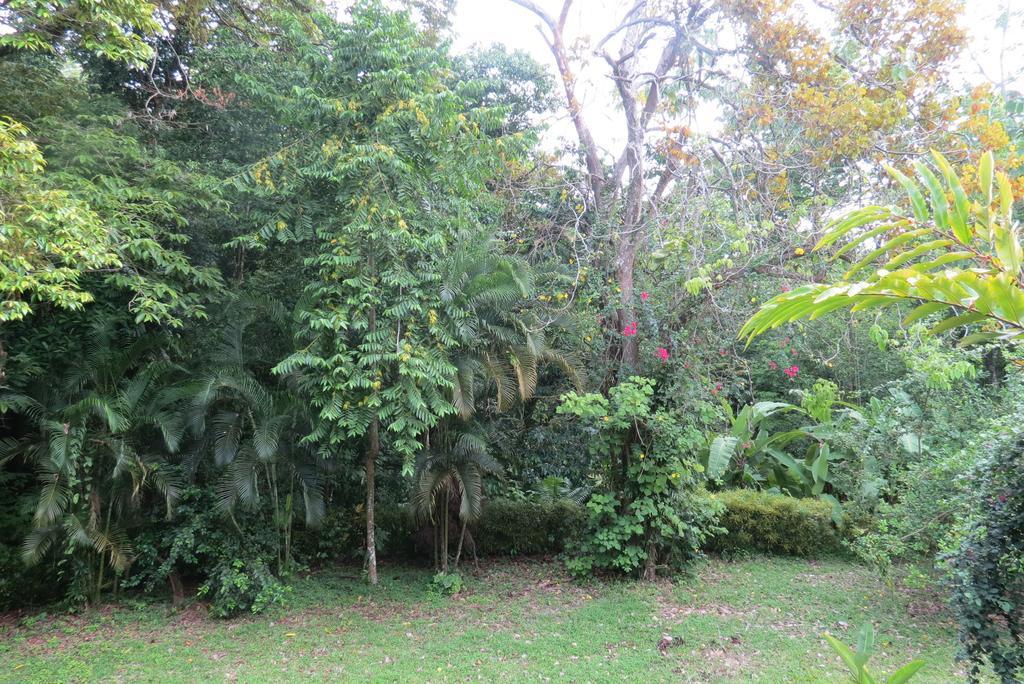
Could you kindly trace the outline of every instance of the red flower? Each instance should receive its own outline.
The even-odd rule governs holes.
[[[723,357],[727,355],[727,351],[724,349],[720,349],[719,352],[720,356],[724,356]]]
[[[768,365],[771,370],[775,370],[778,368],[778,364],[773,360],[770,360],[768,364]]]
[[[791,355],[797,355],[797,351],[795,348],[791,348],[790,351]]]
[[[790,291],[792,289],[787,285],[782,285],[781,290],[784,293],[786,293]]]
[[[643,291],[640,296],[643,301],[647,301],[649,297],[649,293],[647,291]]]
[[[790,367],[783,370],[784,374],[792,380],[794,378],[798,375],[799,371],[799,367],[794,365]]]
[[[665,348],[659,348],[657,351],[657,355],[663,362],[668,360],[669,356],[669,351]]]
[[[623,335],[628,337],[629,336],[635,336],[637,333],[637,323],[633,321],[633,323],[626,325],[623,330]]]

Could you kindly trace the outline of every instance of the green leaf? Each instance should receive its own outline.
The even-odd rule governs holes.
[[[903,684],[906,682],[921,669],[927,664],[921,660],[915,660],[900,668],[887,679],[887,684]]]
[[[985,207],[991,205],[993,196],[992,190],[994,159],[991,149],[983,155],[980,160],[978,173],[980,189],[983,197]]]
[[[710,445],[707,472],[708,478],[713,480],[720,479],[728,467],[731,460],[739,443],[738,437],[722,435],[715,438]]]
[[[891,216],[891,212],[886,208],[878,206],[870,206],[851,212],[830,225],[823,236],[815,246],[813,250],[819,250],[833,244],[839,239],[854,229],[881,219]]]
[[[931,202],[935,223],[941,228],[945,230],[951,230],[948,202],[945,195],[945,190],[933,172],[927,166],[920,162],[916,162],[914,165],[919,175],[924,181],[930,192]]]
[[[856,661],[862,669],[869,659],[873,650],[875,637],[873,625],[869,622],[865,622],[858,632]]]
[[[972,312],[968,312],[947,318],[934,326],[929,330],[929,334],[936,335],[956,327],[963,325],[969,325],[987,319],[984,314]]]
[[[990,342],[1000,338],[1000,334],[995,332],[977,332],[966,336],[958,342],[958,347],[967,347]]]
[[[830,453],[829,446],[825,444],[820,447],[819,454],[812,464],[811,472],[816,482],[823,483],[827,481]]]
[[[907,194],[911,204],[915,217],[918,222],[923,223],[927,221],[929,217],[927,206],[924,197],[916,183],[901,172],[890,166],[885,166],[887,172],[903,187]]]
[[[950,308],[948,304],[936,302],[929,302],[916,307],[903,320],[904,325],[909,326],[913,323],[930,315],[944,311]]]
[[[970,203],[955,171],[946,159],[936,150],[932,150],[932,155],[942,172],[954,198],[954,204],[950,219],[954,234],[959,241],[964,244],[969,244],[972,238],[972,233],[968,223],[970,211]]]
[[[840,657],[847,666],[851,673],[857,678],[862,669],[859,665],[852,651],[845,644],[829,634],[825,633],[823,637]]]

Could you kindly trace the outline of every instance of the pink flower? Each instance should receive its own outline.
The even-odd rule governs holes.
[[[623,330],[623,335],[628,337],[631,336],[635,336],[637,333],[637,322],[633,322],[625,326]]]
[[[643,291],[640,296],[643,301],[647,301],[649,297],[649,293],[647,291]]]
[[[768,365],[771,370],[775,370],[778,368],[778,364],[773,360],[770,360],[768,364]]]
[[[792,289],[787,285],[782,285],[781,290],[784,293],[786,293],[790,291]]]
[[[657,355],[663,362],[668,360],[669,356],[669,351],[665,348],[658,348]]]
[[[784,374],[792,380],[798,375],[799,371],[799,367],[795,365],[790,367],[783,370]]]
[[[795,356],[796,354],[797,356],[797,351],[795,348],[791,348],[790,351],[791,355]]]
[[[720,349],[719,351],[719,355],[724,357],[725,356],[727,355],[727,351],[724,349]]]

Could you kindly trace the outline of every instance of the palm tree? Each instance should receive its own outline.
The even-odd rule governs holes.
[[[457,567],[470,525],[480,517],[483,501],[483,476],[502,473],[501,465],[488,453],[487,440],[480,426],[471,421],[477,410],[479,399],[494,390],[497,411],[504,411],[516,401],[525,401],[534,395],[540,369],[546,362],[562,368],[578,388],[582,384],[579,364],[572,354],[547,345],[544,330],[521,304],[532,292],[534,276],[531,266],[519,258],[501,255],[497,243],[485,242],[457,252],[446,264],[442,298],[466,313],[458,330],[461,344],[452,363],[458,371],[453,381],[452,401],[459,415],[443,419],[427,438],[427,446],[418,456],[414,473],[413,508],[420,522],[430,522],[434,530],[435,565],[447,573],[449,565],[449,526],[456,510],[461,527],[455,561]]]
[[[458,544],[453,565],[457,571],[467,532],[467,525],[479,519],[483,506],[483,479],[486,474],[500,474],[503,470],[501,465],[487,453],[487,441],[468,424],[453,424],[442,435],[441,443],[420,452],[417,459],[414,477],[413,509],[420,523],[429,521],[434,531],[434,566],[447,574],[449,567],[449,536],[450,522],[456,514],[461,524]]]
[[[97,601],[106,585],[108,568],[116,575],[125,572],[134,557],[127,530],[147,491],[160,492],[169,510],[179,490],[175,478],[170,474],[167,456],[179,448],[184,426],[176,395],[169,387],[178,370],[166,362],[150,360],[149,351],[156,340],[147,336],[125,346],[114,342],[116,332],[100,323],[94,328],[89,347],[79,364],[56,383],[49,376],[21,392],[10,392],[0,396],[0,409],[22,415],[32,427],[25,435],[0,441],[0,465],[13,458],[22,458],[37,469],[41,486],[34,514],[34,528],[23,545],[23,557],[29,565],[42,561],[51,549],[63,548],[84,558],[85,581],[89,600]]]
[[[306,407],[283,382],[263,383],[252,366],[263,356],[258,346],[254,354],[247,354],[257,337],[248,333],[255,319],[252,309],[226,328],[222,344],[212,353],[213,367],[200,381],[191,384],[188,427],[197,441],[192,452],[193,458],[212,453],[214,465],[223,470],[217,488],[219,507],[231,516],[239,506],[251,510],[258,508],[265,496],[269,498],[272,520],[278,538],[278,571],[286,573],[291,569],[291,534],[293,526],[296,494],[301,495],[306,525],[318,526],[326,513],[321,479],[323,460],[302,438],[310,431]]]
[[[442,296],[469,313],[463,320],[460,331],[461,345],[453,362],[457,369],[452,400],[462,418],[468,418],[476,412],[476,400],[481,393],[493,388],[499,411],[504,411],[516,401],[530,399],[536,388],[539,369],[548,363],[559,367],[578,388],[582,386],[581,365],[573,353],[548,345],[545,329],[522,304],[533,293],[534,273],[530,265],[519,257],[500,255],[497,244],[486,242],[474,248],[458,252],[447,264]]]

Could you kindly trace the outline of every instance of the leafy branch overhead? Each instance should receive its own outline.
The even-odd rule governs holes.
[[[991,151],[982,156],[976,172],[978,191],[969,196],[956,171],[940,153],[932,152],[933,168],[921,162],[914,164],[917,181],[890,167],[889,172],[905,191],[911,212],[879,206],[860,208],[833,222],[814,248],[820,251],[840,245],[829,258],[854,260],[841,281],[830,284],[809,284],[775,296],[744,324],[738,335],[748,341],[771,329],[802,319],[813,319],[839,309],[855,311],[905,304],[915,305],[904,320],[907,324],[946,312],[950,314],[929,327],[934,335],[965,326],[973,331],[959,341],[963,345],[1016,338],[1024,332],[1024,290],[1021,277],[1022,253],[1018,223],[1013,219],[1013,192],[1010,178],[1003,172],[994,173],[994,160]]]

